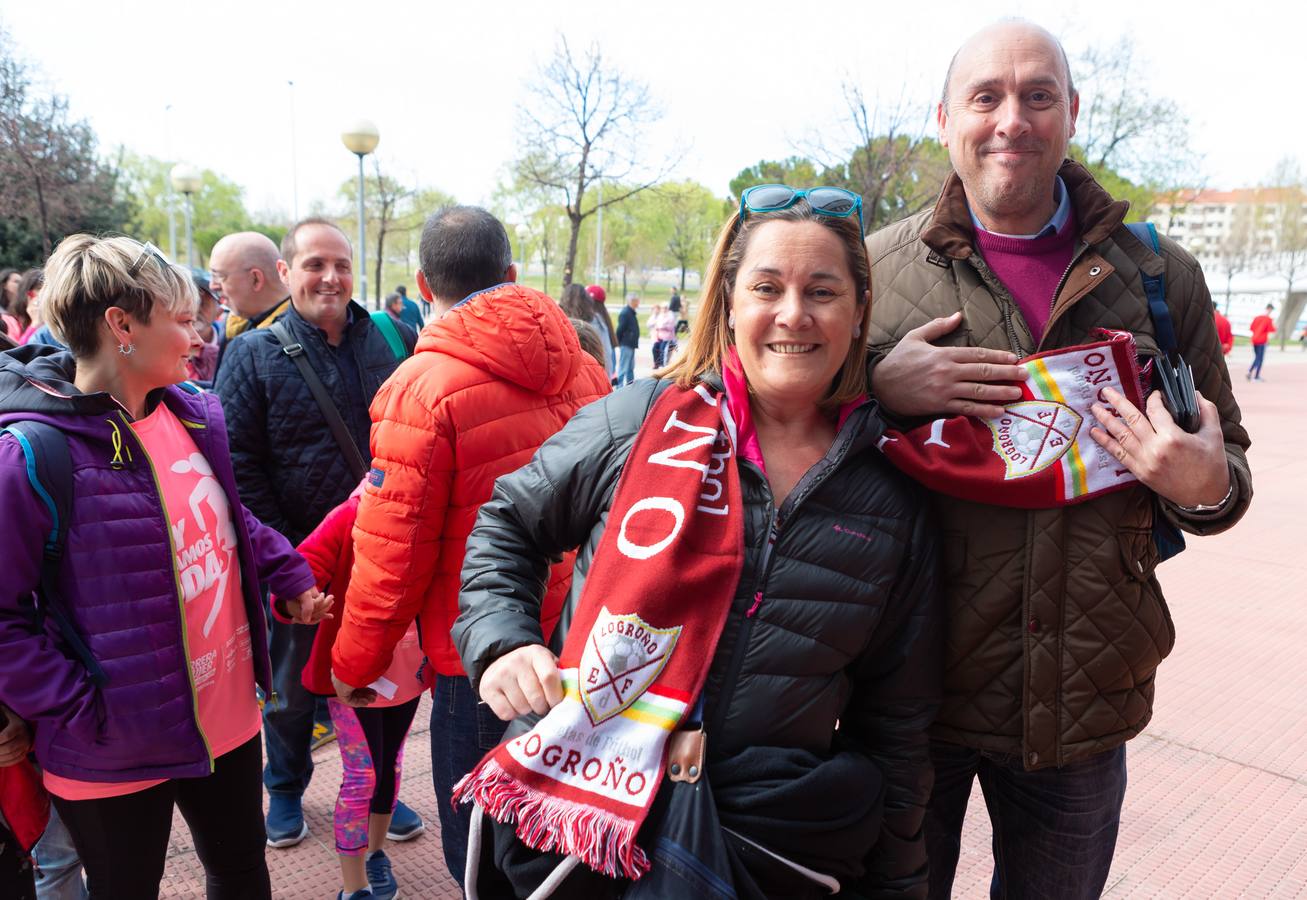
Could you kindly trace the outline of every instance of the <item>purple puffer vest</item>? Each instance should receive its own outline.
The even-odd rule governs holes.
[[[31,486],[21,448],[11,436],[0,437],[0,497],[4,498],[0,535],[5,561],[0,567],[0,699],[34,726],[36,758],[42,767],[63,777],[104,782],[203,776],[211,773],[212,759],[197,722],[197,710],[183,643],[184,615],[168,525],[151,465],[124,412],[111,402],[88,414],[96,395],[65,396],[68,385],[49,386],[32,377],[26,383],[47,395],[24,410],[16,409],[12,394],[0,408],[0,427],[13,422],[39,420],[60,428],[67,435],[74,474],[73,505],[60,581],[61,597],[70,619],[107,675],[107,684],[95,687],[83,665],[68,651],[51,619],[35,634],[25,608],[38,579],[43,540],[52,519]],[[268,694],[272,686],[260,582],[279,595],[294,596],[315,584],[310,569],[283,536],[258,522],[240,503],[218,397],[180,385],[163,389],[162,400],[183,422],[226,493],[238,535],[243,599],[250,624],[257,684]],[[59,409],[55,397],[68,400],[67,416]]]

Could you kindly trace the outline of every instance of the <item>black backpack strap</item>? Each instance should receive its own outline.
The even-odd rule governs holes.
[[[51,513],[52,528],[45,538],[38,593],[38,603],[35,624],[39,627],[47,615],[54,620],[63,638],[76,657],[87,669],[93,682],[101,686],[107,683],[107,676],[70,620],[64,608],[58,584],[72,507],[72,468],[66,435],[57,428],[47,423],[31,421],[12,423],[0,432],[12,434],[20,445],[26,459],[28,477],[35,493]]]
[[[1165,280],[1163,275],[1150,275],[1141,271],[1141,277],[1159,347],[1164,354],[1172,357],[1179,349],[1169,308],[1166,303]],[[1151,223],[1131,223],[1126,226],[1133,235],[1156,255],[1161,256],[1160,245],[1155,226]]]
[[[294,339],[282,321],[278,321],[269,326],[269,330],[282,346],[282,350],[295,364],[314,397],[356,481],[362,480],[368,468],[340,413],[311,364],[302,345]]]

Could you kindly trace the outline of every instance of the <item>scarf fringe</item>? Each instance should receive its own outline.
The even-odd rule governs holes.
[[[502,825],[517,822],[516,832],[519,839],[532,849],[577,856],[586,866],[611,878],[638,879],[651,868],[645,852],[635,843],[636,821],[581,803],[560,798],[524,785],[493,758],[488,758],[454,787],[454,802],[475,802]]]

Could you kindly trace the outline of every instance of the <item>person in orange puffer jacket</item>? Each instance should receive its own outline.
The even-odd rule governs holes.
[[[505,727],[475,696],[449,635],[456,616],[465,543],[481,505],[490,498],[496,478],[519,468],[581,407],[610,392],[608,375],[580,346],[575,330],[556,302],[543,293],[517,284],[509,241],[502,224],[484,209],[454,206],[432,217],[423,228],[417,283],[422,296],[433,304],[433,319],[423,330],[414,353],[378,392],[372,404],[372,465],[355,524],[355,563],[331,662],[338,696],[351,705],[364,705],[376,698],[369,686],[388,668],[394,648],[416,616],[420,617],[422,646],[436,674],[431,729],[434,780],[445,860],[452,875],[462,883],[470,807],[452,808],[452,786],[498,743]],[[570,554],[551,568],[542,622],[546,636],[552,631],[570,584],[573,559]]]

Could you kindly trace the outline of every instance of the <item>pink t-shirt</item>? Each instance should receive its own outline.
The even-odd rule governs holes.
[[[369,707],[378,708],[403,705],[430,688],[434,683],[434,669],[425,663],[425,655],[421,647],[415,621],[409,627],[394,649],[391,663],[383,675],[370,685],[377,693],[377,699]]]
[[[143,443],[159,483],[171,530],[175,571],[185,600],[187,652],[198,705],[199,723],[213,760],[242,745],[259,733],[261,721],[256,699],[250,626],[243,604],[237,536],[228,499],[184,424],[162,404],[132,426]],[[162,783],[163,779],[113,783],[77,781],[45,772],[43,781],[50,792],[67,800],[97,799],[134,793]]]

